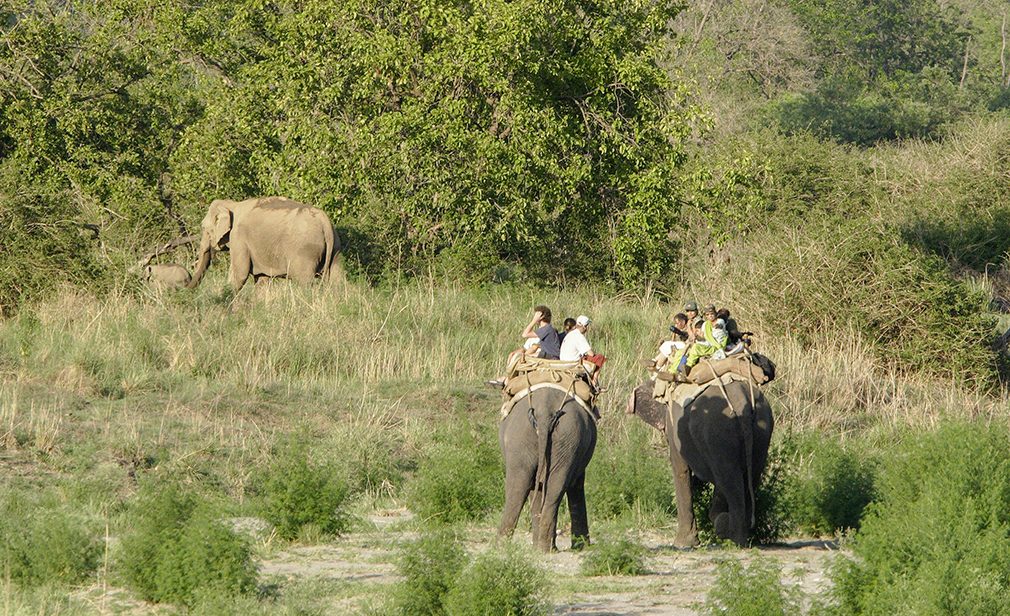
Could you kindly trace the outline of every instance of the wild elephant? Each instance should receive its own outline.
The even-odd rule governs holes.
[[[674,403],[666,404],[653,398],[654,381],[647,381],[634,391],[628,405],[628,412],[665,433],[675,484],[678,524],[674,545],[681,547],[698,546],[698,535],[692,507],[692,475],[715,486],[709,516],[719,537],[729,539],[741,546],[746,546],[755,521],[756,490],[765,467],[774,424],[771,408],[760,388],[746,381],[726,379],[721,387],[716,380],[684,407]]]
[[[585,494],[585,472],[594,452],[597,434],[594,412],[581,401],[573,397],[562,387],[534,387],[528,396],[519,396],[513,408],[500,424],[499,441],[505,464],[505,503],[499,531],[499,536],[509,536],[513,533],[523,506],[532,492],[530,500],[534,545],[544,552],[556,550],[557,514],[562,497],[567,496],[571,518],[572,548],[577,549],[589,544],[589,530]]]
[[[183,266],[176,264],[152,264],[145,267],[143,277],[147,283],[157,288],[182,288],[187,286],[191,280],[191,276],[188,270]]]
[[[254,279],[285,277],[307,285],[316,275],[328,278],[340,247],[339,240],[327,215],[320,209],[282,197],[265,197],[242,201],[216,200],[212,202],[201,224],[201,241],[198,264],[188,288],[194,288],[200,283],[210,263],[213,252],[227,250],[231,255],[229,280],[233,290],[238,293],[251,273]]]

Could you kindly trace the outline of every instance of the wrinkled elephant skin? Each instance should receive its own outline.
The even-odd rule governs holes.
[[[698,544],[697,530],[692,507],[692,475],[715,486],[709,515],[718,536],[734,541],[737,545],[746,546],[754,523],[756,490],[766,463],[774,422],[770,406],[760,389],[737,380],[725,385],[725,393],[718,385],[710,386],[689,405],[686,411],[677,404],[668,406],[652,398],[653,381],[647,381],[636,389],[629,403],[628,411],[665,433],[674,477],[677,504],[678,526],[675,544],[680,547],[691,547]]]
[[[585,494],[585,472],[593,454],[596,442],[596,423],[582,407],[563,392],[549,388],[533,391],[530,396],[521,398],[500,425],[499,440],[505,463],[505,504],[498,535],[511,536],[529,495],[535,547],[543,551],[556,550],[557,514],[562,497],[567,495],[572,527],[572,548],[577,549],[589,543],[589,530]]]

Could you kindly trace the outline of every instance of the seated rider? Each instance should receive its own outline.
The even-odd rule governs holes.
[[[542,357],[548,359],[558,359],[560,348],[557,331],[550,324],[552,315],[550,309],[544,305],[535,306],[533,317],[529,324],[525,327],[521,335],[524,339],[523,347],[512,351],[507,358],[506,367],[506,374],[498,379],[487,381],[488,385],[498,388],[503,388],[515,363],[524,356]]]
[[[710,305],[704,310],[705,319],[696,321],[694,327],[696,340],[689,349],[686,367],[689,370],[703,358],[715,360],[726,358],[724,350],[728,339],[728,335],[725,329],[725,324],[717,319],[715,307]]]
[[[653,358],[649,360],[644,360],[644,366],[652,371],[658,372],[662,371],[676,351],[686,349],[686,342],[688,334],[687,330],[688,318],[684,313],[678,313],[673,318],[673,323],[669,328],[670,334],[669,338],[661,342],[657,355]],[[673,362],[673,369],[675,370],[677,362]]]
[[[593,352],[590,344],[585,335],[591,321],[587,315],[581,315],[576,318],[576,326],[566,334],[560,353],[560,360],[565,361],[573,361],[586,360],[596,365],[597,369],[593,371],[589,381],[591,385],[596,389],[599,370],[602,366],[606,358],[602,355]]]
[[[559,340],[559,345],[563,343],[564,338],[568,332],[575,328],[576,324],[576,320],[570,317],[566,317],[563,323],[563,330],[558,332]]]

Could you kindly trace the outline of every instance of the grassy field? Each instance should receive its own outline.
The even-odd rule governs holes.
[[[464,289],[444,281],[377,289],[351,282],[301,289],[281,282],[245,291],[231,302],[218,270],[196,293],[120,293],[100,302],[69,290],[53,303],[0,324],[0,497],[9,511],[63,511],[94,542],[93,563],[67,585],[57,575],[34,584],[14,583],[8,570],[0,613],[66,613],[172,611],[140,602],[119,571],[119,539],[137,528],[136,502],[146,485],[166,481],[191,491],[221,520],[252,520],[253,555],[266,571],[281,571],[292,550],[333,549],[331,556],[353,567],[352,551],[379,569],[379,582],[354,583],[279,574],[266,576],[267,595],[222,607],[225,612],[255,609],[290,613],[336,605],[382,611],[399,544],[426,527],[429,520],[409,514],[462,473],[453,465],[474,466],[482,492],[461,498],[479,500],[462,522],[471,547],[491,540],[501,502],[496,432],[499,396],[481,383],[497,375],[536,303],[547,303],[558,318],[585,313],[594,319],[588,337],[607,357],[599,445],[588,475],[592,529],[612,537],[646,532],[659,547],[673,525],[672,486],[660,436],[623,412],[628,393],[643,376],[637,360],[651,356],[681,298],[667,304],[656,298],[614,297],[597,290],[547,291],[501,287]],[[877,366],[855,336],[807,344],[759,336],[759,349],[777,361],[780,376],[767,389],[777,417],[777,444],[804,434],[821,434],[840,444],[884,449],[910,433],[926,431],[950,418],[1005,422],[1008,398],[970,391],[952,383],[898,376]],[[346,489],[349,523],[340,542],[309,524],[290,542],[262,522],[264,476],[292,440],[305,447],[311,465],[331,472]],[[583,580],[575,571],[560,583],[556,600],[578,596]],[[742,327],[762,332],[764,326],[731,304]]]

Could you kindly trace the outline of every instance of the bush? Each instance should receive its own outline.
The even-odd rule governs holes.
[[[1010,445],[1008,430],[1003,424],[951,423],[933,433],[912,437],[884,461],[878,482],[879,498],[867,513],[854,540],[852,557],[842,560],[833,575],[835,607],[842,613],[859,614],[1004,614],[1010,586],[1010,458],[1006,453]]]
[[[424,614],[429,615],[445,614],[444,601],[460,571],[466,566],[468,558],[456,534],[450,530],[442,530],[423,535],[418,540],[408,544],[402,549],[398,566],[399,573],[404,578],[395,591],[395,612],[406,615]]]
[[[307,450],[303,445],[287,444],[281,446],[274,458],[272,464],[258,482],[256,491],[261,500],[263,515],[274,526],[281,537],[288,540],[297,539],[301,533],[319,532],[324,536],[333,536],[345,531],[350,523],[345,509],[348,493],[347,486],[340,480],[337,471],[324,465],[310,465]]]
[[[192,495],[173,485],[150,485],[145,487],[132,509],[133,528],[123,537],[118,562],[126,584],[148,601],[178,603],[191,606],[211,595],[235,596],[252,594],[256,588],[256,571],[247,542],[217,519]]]
[[[408,484],[407,500],[411,510],[426,522],[433,524],[447,524],[478,520],[499,507],[503,501],[504,474],[496,439],[487,434],[481,435],[466,434],[452,434],[452,439],[445,442],[435,442],[420,461],[413,480]]]
[[[445,600],[445,612],[450,616],[484,616],[490,614],[516,616],[527,616],[544,615],[550,613],[551,607],[548,597],[548,574],[535,564],[512,544],[502,551],[489,551],[479,556],[460,574]]]
[[[96,570],[100,561],[102,547],[95,528],[60,507],[43,502],[24,493],[14,493],[7,496],[0,507],[0,576],[26,587],[71,584],[83,581]]]
[[[757,556],[747,567],[735,559],[718,564],[716,581],[709,593],[703,608],[703,613],[713,616],[790,616],[801,613],[802,598],[798,588],[784,585],[781,581],[781,567],[773,561]]]
[[[591,576],[612,575],[643,575],[647,572],[644,562],[646,550],[642,545],[626,537],[613,541],[603,540],[590,547],[583,558],[581,569],[583,575]]]
[[[792,522],[797,529],[818,535],[829,535],[845,529],[858,529],[864,512],[875,496],[876,458],[867,458],[865,453],[844,447],[836,440],[815,435],[786,444],[783,449],[793,449],[787,463],[792,465],[792,473],[784,488]]]
[[[587,503],[591,517],[598,519],[610,519],[635,510],[642,510],[672,515],[676,513],[672,473],[669,462],[668,451],[664,442],[653,445],[649,441],[654,429],[636,421],[627,426],[627,430],[609,438],[600,438],[586,476]]]

